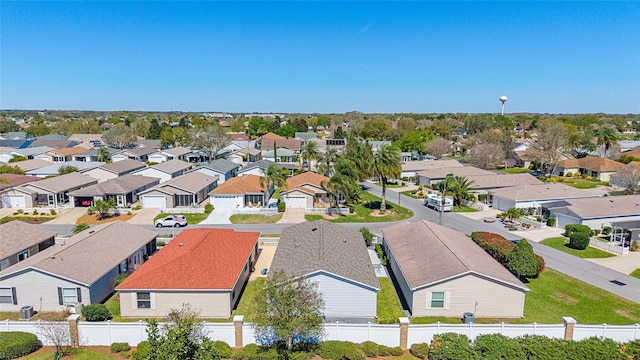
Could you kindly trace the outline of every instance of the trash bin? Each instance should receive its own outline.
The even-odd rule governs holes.
[[[261,275],[266,275],[268,272],[268,268],[263,268],[261,271]]]
[[[20,308],[21,319],[23,320],[27,320],[34,316],[33,307],[34,306],[24,306]]]
[[[464,324],[473,323],[475,322],[475,317],[474,313],[469,312],[465,312],[463,315],[463,322]]]

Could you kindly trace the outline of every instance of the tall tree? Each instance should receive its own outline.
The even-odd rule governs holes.
[[[379,150],[373,153],[371,164],[371,174],[379,178],[382,184],[382,202],[380,208],[381,211],[386,211],[386,193],[387,183],[390,178],[395,178],[399,177],[402,170],[401,165],[401,155],[400,151],[397,147],[390,145],[383,145]]]
[[[603,126],[593,130],[595,136],[598,144],[604,146],[604,157],[608,157],[607,156],[612,144],[617,142],[618,138],[617,133],[615,128],[608,126]]]
[[[329,180],[321,185],[332,195],[334,202],[334,206],[338,208],[338,200],[340,197],[352,204],[357,202],[360,198],[361,190],[358,180],[358,170],[352,160],[340,156],[335,162],[334,167],[334,171]]]
[[[270,192],[272,188],[279,191],[286,188],[286,178],[280,170],[277,165],[273,164],[268,167],[264,173],[262,177],[260,177],[259,182],[260,187],[264,189],[268,192]]]
[[[308,171],[311,171],[311,165],[312,161],[320,159],[321,153],[318,146],[318,143],[314,141],[309,141],[304,145],[302,147],[300,153],[300,158],[301,162],[306,161],[308,166]]]
[[[113,126],[112,128],[104,132],[102,139],[109,145],[115,148],[120,149],[131,147],[134,145],[137,140],[136,136],[131,129],[122,124],[118,124]]]
[[[437,190],[441,193],[441,203],[439,215],[439,224],[442,225],[443,221],[443,215],[446,202],[446,196],[451,194],[454,187],[454,183],[456,182],[455,176],[452,174],[447,174],[447,176],[441,181],[434,184],[433,188]]]
[[[216,124],[206,124],[197,126],[188,130],[189,139],[192,148],[206,152],[210,161],[214,160],[218,152],[225,147],[230,144],[231,140],[226,134],[226,130]]]
[[[460,207],[462,204],[462,200],[468,200],[470,196],[470,192],[473,188],[474,182],[473,180],[469,180],[465,177],[460,176],[456,176],[454,181],[449,184],[450,188],[450,192],[454,202],[454,206]]]
[[[161,133],[162,135],[162,129],[156,118],[153,118],[150,123],[150,125],[146,135],[147,140],[148,139],[160,139]]]
[[[561,153],[566,147],[568,142],[565,124],[555,119],[548,118],[540,121],[537,130],[537,134],[531,141],[529,152],[533,159],[541,163],[543,169],[546,173],[550,172],[552,168],[559,159]]]
[[[438,159],[440,159],[451,152],[451,146],[450,141],[443,138],[436,138],[426,142],[425,147],[426,152]]]
[[[9,119],[0,119],[0,134],[4,134],[5,133],[18,131],[20,130],[20,126],[19,126],[13,121]]]
[[[500,144],[490,143],[479,143],[474,145],[468,150],[467,157],[468,162],[477,167],[484,169],[493,169],[505,160],[505,155],[504,150]]]
[[[371,176],[371,166],[370,166],[373,155],[371,146],[367,141],[362,142],[353,136],[349,135],[347,139],[347,142],[342,154],[344,158],[346,158],[352,161],[354,166],[354,170],[356,175],[355,180],[362,181]]]
[[[618,171],[615,176],[618,180],[619,184],[623,186],[628,194],[632,195],[640,192],[640,165],[639,161],[634,163],[630,163],[624,168]]]
[[[325,152],[321,157],[317,167],[319,173],[325,176],[330,177],[334,173],[333,164],[338,158],[338,151],[334,148],[327,148]]]
[[[109,149],[106,147],[103,146],[98,149],[97,156],[99,162],[106,162],[110,161],[111,157],[111,155]]]
[[[324,308],[324,302],[315,282],[302,277],[297,277],[281,272],[276,272],[267,279],[264,286],[258,290],[250,306],[249,312],[253,326],[259,338],[268,338],[273,343],[283,343],[287,350],[291,350],[295,341],[305,341],[295,339],[310,339],[321,338],[324,334],[322,313]]]

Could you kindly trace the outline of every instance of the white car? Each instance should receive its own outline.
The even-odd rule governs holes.
[[[156,219],[155,226],[158,227],[177,227],[186,226],[187,224],[187,219],[182,215],[177,215],[173,214],[157,220]]]

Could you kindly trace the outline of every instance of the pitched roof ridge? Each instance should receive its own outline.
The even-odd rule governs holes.
[[[201,236],[197,239],[191,247],[190,250],[194,251],[195,250],[202,244],[204,240],[208,237],[209,233],[207,232],[202,232]]]
[[[432,226],[427,221],[423,220],[423,222],[432,232],[436,237],[453,255],[464,267],[470,270],[471,270],[471,268],[467,262],[457,254]]]

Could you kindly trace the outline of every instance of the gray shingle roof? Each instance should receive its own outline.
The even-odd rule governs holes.
[[[416,176],[419,176],[431,179],[436,179],[445,178],[448,174],[452,174],[455,176],[485,175],[494,175],[497,173],[487,170],[485,170],[471,166],[465,166],[461,167],[455,167],[437,168],[425,170],[422,170],[416,173]]]
[[[323,220],[302,223],[284,228],[275,253],[270,272],[283,271],[290,274],[301,276],[323,270],[341,277],[378,289],[380,286],[373,269],[362,234],[358,231]]]
[[[81,173],[76,172],[54,177],[23,185],[25,187],[32,187],[48,191],[52,193],[56,193],[82,186],[86,186],[91,185],[97,182],[97,179]]]
[[[235,163],[225,159],[217,159],[213,161],[212,162],[200,164],[200,166],[206,167],[212,170],[225,174],[234,170],[235,169],[240,167],[239,165]]]
[[[131,159],[125,159],[120,161],[110,163],[100,166],[100,170],[101,169],[117,174],[121,174],[126,173],[140,169],[145,168],[146,164],[142,162]]]
[[[67,166],[72,166],[77,168],[79,172],[85,171],[99,167],[105,164],[101,162],[69,161],[68,162],[58,163],[48,163],[51,165],[27,171],[26,172],[27,175],[58,175],[60,167]]]
[[[190,193],[196,193],[219,179],[217,175],[213,176],[199,172],[191,172],[172,179],[161,184],[155,186],[140,193],[142,194],[156,190],[159,190],[168,193],[176,193],[175,189],[178,189],[186,191]]]
[[[517,201],[532,200],[544,200],[563,199],[581,197],[596,197],[600,196],[581,189],[574,188],[567,185],[556,183],[545,183],[547,184],[535,185],[523,185],[492,190],[488,191],[489,194],[503,198]]]
[[[164,162],[151,166],[151,168],[155,169],[171,174],[175,173],[175,172],[187,170],[193,166],[193,164],[177,159],[174,159]]]
[[[25,222],[15,220],[0,225],[0,259],[2,259],[28,248],[50,238],[54,237],[56,233],[36,225],[29,224]]]
[[[480,175],[468,175],[464,177],[469,181],[473,181],[472,188],[475,189],[484,189],[508,187],[523,185],[540,185],[544,183],[529,173],[522,173],[520,174],[502,174]]]
[[[91,196],[114,195],[127,194],[144,187],[152,186],[159,183],[159,179],[140,175],[126,174],[110,180],[70,192],[69,195],[74,196]]]
[[[118,265],[147,243],[157,237],[156,232],[120,221],[116,221],[90,228],[39,253],[0,272],[0,279],[13,273],[31,267],[88,285],[92,284]]]
[[[417,171],[430,169],[443,168],[462,167],[463,165],[456,160],[433,160],[429,161],[412,161],[401,164],[403,171]]]
[[[423,220],[424,221],[398,223],[381,229],[384,239],[410,288],[415,290],[456,276],[471,272],[523,290],[529,290],[524,284],[464,234],[455,230]]]
[[[564,200],[570,205],[553,210],[561,213],[571,213],[583,219],[612,217],[625,216],[640,216],[640,196],[636,195],[628,195],[624,196],[613,196],[593,198],[571,199]]]

